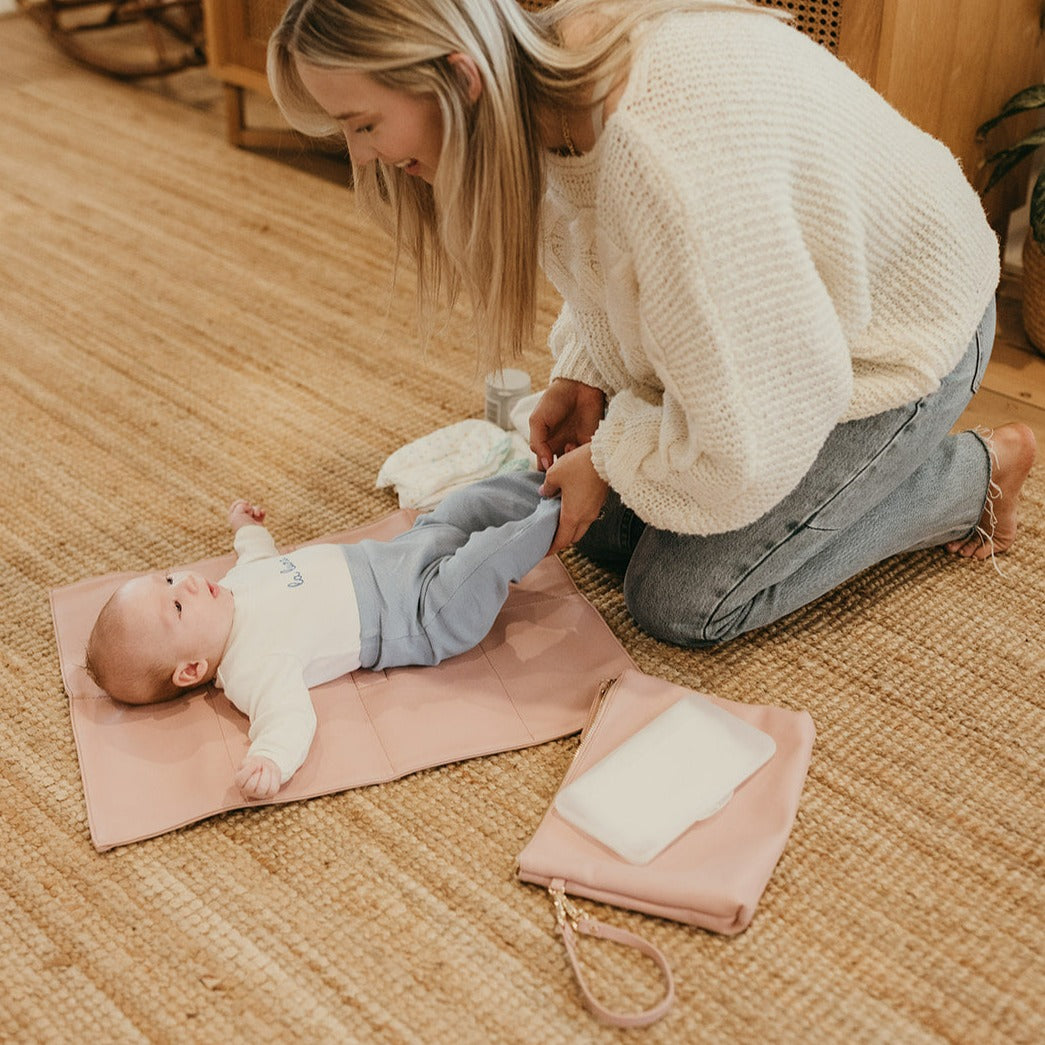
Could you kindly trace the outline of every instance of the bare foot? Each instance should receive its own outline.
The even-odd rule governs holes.
[[[1031,428],[1021,423],[1010,423],[997,428],[987,438],[992,460],[992,466],[988,499],[976,529],[971,536],[947,543],[946,550],[968,558],[985,559],[1008,550],[1014,542],[1017,530],[1017,511],[1020,492],[1034,462],[1036,450],[1036,440]]]

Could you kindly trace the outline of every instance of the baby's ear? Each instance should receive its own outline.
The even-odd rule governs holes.
[[[178,665],[172,676],[173,683],[180,688],[193,688],[199,686],[208,679],[207,671],[208,663],[205,659],[193,662],[184,662]]]

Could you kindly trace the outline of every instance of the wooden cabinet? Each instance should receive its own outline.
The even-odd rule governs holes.
[[[975,128],[1021,87],[1045,79],[1045,50],[1042,25],[1045,20],[1045,0],[758,0],[765,4],[790,11],[797,27],[841,57],[911,120],[946,143],[958,157],[975,184],[983,149],[975,140]],[[205,0],[208,55],[211,72],[226,84],[229,140],[242,145],[271,144],[271,132],[250,131],[244,119],[244,91],[266,92],[265,59],[266,39],[282,13],[286,0]],[[1015,181],[993,191],[986,204],[995,228],[1002,229],[1008,212],[1023,203],[1023,192]],[[538,6],[544,0],[522,0],[528,6]]]
[[[913,122],[944,142],[959,159],[969,179],[980,188],[979,169],[985,150],[975,139],[976,126],[995,113],[1006,99],[1025,86],[1045,80],[1045,0],[763,0],[771,5],[788,9],[814,26],[831,27],[832,37],[822,40]],[[993,227],[1003,233],[1009,212],[1023,204],[1027,188],[1015,179],[993,190],[985,202]]]

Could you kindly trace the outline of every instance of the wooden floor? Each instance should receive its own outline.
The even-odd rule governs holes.
[[[1045,358],[1037,353],[1026,339],[1020,318],[1021,287],[1018,275],[1006,274],[999,291],[998,330],[994,351],[982,388],[970,404],[958,427],[996,427],[1010,420],[1022,420],[1034,430],[1041,445],[1045,447]],[[19,14],[0,14],[0,86],[12,85],[50,76],[100,75],[77,65],[58,52],[40,30]],[[127,83],[127,91],[157,91],[212,117],[215,135],[224,137],[226,120],[222,87],[202,69],[194,69],[168,77]],[[345,162],[318,153],[313,156],[295,154],[287,157],[286,162],[307,166],[319,176],[347,180]],[[275,118],[270,102],[254,97],[247,114],[261,125]]]

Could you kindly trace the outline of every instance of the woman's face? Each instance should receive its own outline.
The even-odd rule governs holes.
[[[383,86],[365,73],[317,68],[297,59],[297,71],[304,86],[322,108],[341,125],[354,166],[362,166],[376,159],[432,184],[440,157],[443,128],[441,114],[433,94],[416,95]]]

